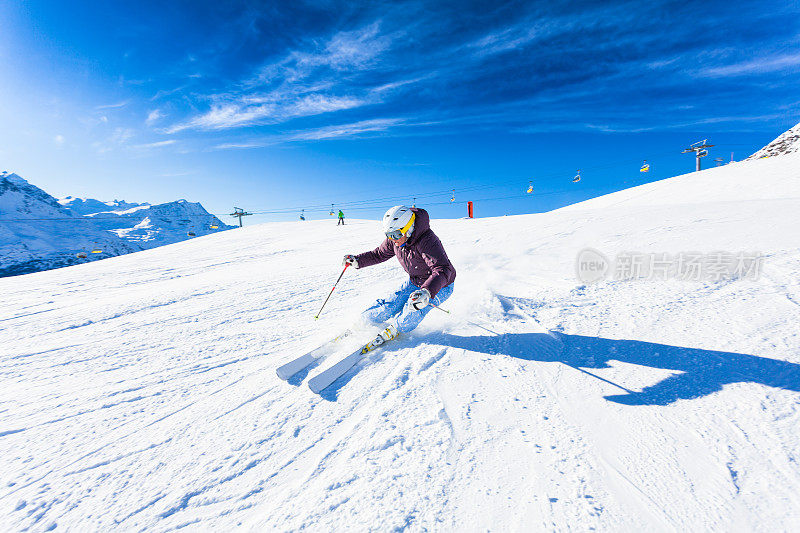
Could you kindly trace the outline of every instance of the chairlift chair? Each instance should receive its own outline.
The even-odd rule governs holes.
[[[527,194],[531,194],[533,191],[533,189],[532,180],[529,180],[529,186],[526,191]]]
[[[88,256],[86,252],[81,251],[76,254],[76,257],[80,259],[86,259]]]
[[[706,144],[707,143],[707,139],[706,139],[697,142],[690,145],[690,148],[697,148]]]
[[[580,172],[580,168],[577,172],[577,173],[573,179],[572,180],[573,183],[576,183],[580,181],[581,179]]]

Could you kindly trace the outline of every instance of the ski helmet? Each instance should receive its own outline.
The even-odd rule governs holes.
[[[415,215],[408,206],[399,205],[391,208],[385,213],[382,221],[382,225],[386,236],[393,240],[398,240],[403,236],[410,236],[414,228]]]

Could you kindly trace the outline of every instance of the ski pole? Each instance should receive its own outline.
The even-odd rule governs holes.
[[[429,305],[436,309],[437,309],[444,312],[448,314],[450,314],[450,311],[447,310],[435,305],[436,304],[430,303],[429,304]]]
[[[315,320],[318,318],[337,285],[342,278],[345,272],[350,265],[350,263],[346,263],[342,272],[329,293],[322,306],[318,312],[315,316]]]

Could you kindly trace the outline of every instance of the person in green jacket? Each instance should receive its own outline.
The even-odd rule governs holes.
[[[344,214],[342,210],[340,209],[338,212],[338,218],[337,227],[339,224],[343,225],[345,224],[344,219]]]

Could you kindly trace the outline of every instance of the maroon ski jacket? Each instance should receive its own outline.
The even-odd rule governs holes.
[[[412,208],[411,210],[415,215],[414,229],[410,238],[401,246],[396,245],[393,241],[387,238],[374,250],[360,254],[356,256],[359,268],[375,265],[396,256],[401,265],[409,275],[412,283],[419,287],[428,289],[433,298],[440,290],[453,282],[456,276],[456,271],[447,256],[440,240],[430,228],[429,215],[424,209]]]

